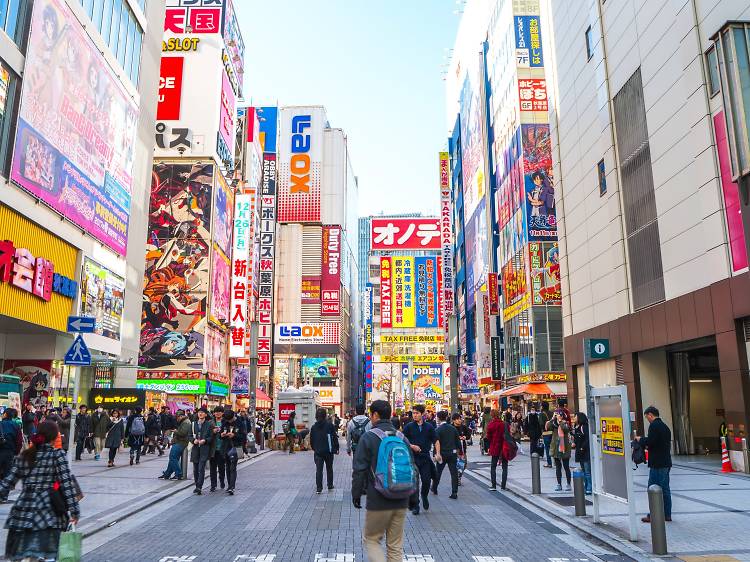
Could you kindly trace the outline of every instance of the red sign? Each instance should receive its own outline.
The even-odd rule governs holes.
[[[340,297],[341,277],[340,273],[341,259],[341,227],[337,225],[324,225],[322,232],[322,262],[321,287],[321,316],[338,316],[340,312]]]
[[[301,304],[317,304],[321,302],[321,276],[302,276],[301,295]]]
[[[427,250],[441,250],[440,223],[440,218],[407,218],[401,219],[373,218],[371,222],[371,249],[376,250],[400,250],[404,249]]]
[[[489,299],[487,294],[482,294],[483,306],[484,333],[485,339],[485,343],[489,346],[490,342],[491,333],[490,326]]]
[[[54,269],[54,263],[42,257],[35,257],[28,249],[15,247],[12,241],[0,241],[0,282],[8,283],[45,301],[50,302],[53,292],[69,298],[76,298],[78,291],[78,286],[77,282],[56,273]]]
[[[291,414],[296,411],[296,405],[293,403],[284,403],[279,405],[279,421],[288,421]]]
[[[218,33],[221,31],[222,16],[222,7],[167,7],[165,15],[164,31],[176,33],[184,33],[188,32],[205,34]]]
[[[489,309],[489,314],[495,316],[499,315],[499,302],[498,279],[498,274],[491,271],[488,275],[488,287]]]
[[[520,108],[521,112],[535,111],[544,112],[548,112],[548,103],[546,85],[546,79],[519,79],[518,84]]]
[[[381,328],[392,328],[392,282],[391,259],[388,257],[381,257],[380,262],[381,274],[380,272],[381,296]]]
[[[161,63],[159,85],[159,94],[157,110],[157,120],[178,120],[180,118],[182,83],[183,79],[184,57],[161,57]]]

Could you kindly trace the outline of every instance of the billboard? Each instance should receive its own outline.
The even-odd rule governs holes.
[[[176,120],[180,119],[182,92],[183,76],[185,57],[162,56],[161,60],[160,73],[159,92],[157,110],[157,120]]]
[[[280,109],[279,136],[278,222],[298,222],[313,223],[320,222],[321,212],[321,185],[323,129],[327,125],[323,108],[311,107],[290,107]]]
[[[414,400],[415,403],[423,403],[427,400],[441,400],[443,393],[443,368],[442,364],[418,364],[413,366]],[[402,382],[402,388],[407,389],[409,370],[408,364],[401,364]]]
[[[222,73],[222,83],[219,113],[219,145],[225,145],[219,149],[219,153],[227,152],[231,162],[234,158],[236,134],[236,96],[226,68]]]
[[[469,217],[473,215],[479,203],[485,197],[484,154],[482,131],[482,116],[480,82],[483,78],[483,74],[480,70],[479,60],[481,55],[477,52],[474,60],[470,60],[460,95],[460,125],[461,147],[462,174],[464,201],[464,216]]]
[[[553,241],[557,239],[557,230],[554,183],[553,176],[550,128],[548,124],[525,124],[521,126],[523,157],[523,169],[525,185],[529,241]]]
[[[259,124],[259,134],[261,142],[262,152],[275,155],[277,151],[278,129],[278,108],[275,106],[263,106],[255,109],[261,118]]]
[[[215,165],[200,163],[162,164],[154,164],[150,197],[149,220],[149,232],[147,240],[143,312],[141,324],[139,366],[146,369],[202,370],[204,361],[204,335],[208,313],[207,300],[209,287],[210,223]]]
[[[414,328],[416,323],[415,278],[414,257],[408,256],[395,256],[391,258],[393,276],[392,285],[392,326],[395,328]]]
[[[442,261],[442,274],[439,280],[443,293],[443,312],[446,317],[454,314],[454,281],[453,258],[453,223],[452,196],[450,182],[450,160],[448,152],[441,152],[439,156],[440,164],[440,195],[441,205],[440,228],[440,237]]]
[[[495,316],[499,315],[499,289],[498,274],[491,271],[488,275],[488,314]]]
[[[340,311],[341,265],[341,226],[335,225],[324,225],[322,229],[322,269],[320,289],[321,293],[321,316],[338,316]]]
[[[93,42],[84,31],[68,6],[62,0],[37,0],[34,4],[26,58],[16,139],[11,168],[12,180],[118,254],[126,254],[136,130],[139,110]]]
[[[234,203],[234,209],[231,278],[230,299],[230,316],[229,320],[230,328],[229,358],[241,358],[245,356],[245,344],[248,338],[247,330],[249,309],[248,302],[251,290],[250,278],[252,274],[252,270],[250,266],[251,256],[251,249],[254,244],[253,227],[253,195],[240,193],[235,196]]]
[[[205,336],[205,357],[204,370],[207,374],[210,380],[226,384],[230,383],[229,373],[227,372],[226,341],[225,334],[219,330],[212,327],[208,327]]]
[[[285,323],[277,324],[275,328],[275,344],[326,345],[339,345],[339,322],[324,322],[322,323]]]
[[[215,324],[222,326],[229,323],[230,315],[230,283],[232,278],[229,257],[228,259],[215,243],[213,246],[210,291],[211,289],[210,312],[210,320]]]
[[[459,366],[459,382],[460,392],[464,394],[479,394],[479,385],[477,375],[477,369],[476,365],[464,364]]]
[[[115,340],[120,340],[122,317],[124,302],[125,280],[99,265],[88,258],[84,258],[81,280],[81,299],[80,312],[82,316],[92,317],[96,320],[94,333]]]
[[[438,303],[439,299],[438,270],[438,257],[420,257],[414,258],[414,263],[416,279],[415,285],[416,319],[416,328],[437,328],[439,324],[439,310]]]
[[[392,278],[391,257],[380,257],[380,286],[381,294],[380,298],[381,304],[381,328],[389,328],[393,327],[393,308],[392,285]]]
[[[336,357],[303,357],[301,361],[302,376],[305,381],[311,380],[315,378],[325,378],[336,377],[338,374],[338,366]]]
[[[502,268],[502,282],[504,303],[503,314],[503,321],[506,322],[528,308],[531,303],[531,299],[528,286],[526,263],[526,250],[522,249],[509,260]]]
[[[216,184],[214,192],[213,220],[212,233],[213,240],[219,247],[225,255],[230,255],[231,251],[232,220],[233,198],[232,191],[222,173],[216,173]]]
[[[216,34],[221,33],[224,19],[225,0],[166,0],[167,7],[164,27],[165,31],[181,34],[185,33],[206,34]]]
[[[531,242],[529,246],[529,258],[532,301],[532,305],[552,305],[561,306],[562,302],[561,290],[560,261],[559,248],[557,242]]]
[[[307,276],[303,275],[301,283],[301,304],[319,304],[321,301],[321,276]]]
[[[245,46],[237,19],[232,0],[226,0],[224,17],[223,32],[224,42],[228,52],[228,57],[231,62],[237,81],[238,90],[237,93],[241,98],[244,78],[244,66]]]
[[[406,218],[400,219],[378,218],[371,218],[371,250],[441,250],[440,218]]]
[[[540,27],[540,19],[538,15],[516,15],[514,19],[515,45],[516,51],[516,65],[520,68],[540,68],[544,66],[543,52]]]
[[[373,345],[373,285],[368,282],[366,286],[364,307],[365,315],[364,342],[364,368],[365,392],[372,392],[373,386],[373,363],[372,359]]]
[[[231,389],[231,393],[241,395],[249,395],[249,367],[242,365],[232,366]]]
[[[260,209],[260,234],[258,264],[258,294],[257,317],[259,325],[258,348],[258,366],[271,366],[273,350],[273,301],[275,246],[276,208],[276,156],[272,154],[264,154],[263,177],[261,186]]]

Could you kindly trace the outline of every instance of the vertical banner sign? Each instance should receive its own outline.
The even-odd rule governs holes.
[[[494,272],[490,272],[488,275],[488,286],[489,308],[489,314],[493,316],[499,315],[499,299],[498,278],[498,274]]]
[[[275,246],[276,204],[276,154],[265,153],[263,157],[263,179],[261,189],[261,203],[259,260],[258,269],[258,307],[257,316],[259,324],[258,347],[258,366],[271,366],[272,362],[273,322],[273,289]]]
[[[279,222],[320,222],[321,208],[322,139],[324,124],[324,114],[322,109],[310,107],[296,107],[280,109],[279,160],[278,218]]]
[[[502,359],[500,337],[494,335],[491,339],[491,375],[492,381],[502,381]]]
[[[380,257],[380,264],[381,304],[381,328],[393,328],[392,291],[392,278],[391,257]]]
[[[440,196],[441,200],[440,231],[442,262],[442,275],[440,279],[443,293],[442,299],[444,316],[454,315],[453,240],[452,207],[450,179],[450,164],[448,152],[440,152]]]
[[[341,227],[337,225],[324,225],[322,231],[322,264],[321,287],[321,316],[338,316],[340,312],[340,295],[341,277],[340,273],[341,259]]]
[[[442,256],[437,256],[437,271],[436,275],[437,283],[436,291],[437,297],[438,327],[442,328],[447,327],[445,312],[444,295],[442,283],[443,275],[443,260]]]
[[[392,257],[393,271],[393,328],[412,328],[416,326],[415,285],[414,257],[408,256]]]
[[[416,281],[415,285],[416,295],[416,327],[421,328],[434,328],[438,326],[438,313],[437,264],[438,261],[436,257],[416,257],[414,259],[416,274]]]
[[[365,293],[365,359],[364,370],[365,392],[372,392],[373,388],[373,372],[372,368],[373,342],[373,308],[372,285],[368,283]]]
[[[491,332],[490,328],[489,299],[488,295],[484,292],[482,295],[483,312],[484,328],[484,334],[485,344],[490,344],[490,340]]]
[[[250,251],[253,240],[252,231],[253,222],[252,211],[252,194],[236,194],[235,201],[233,234],[231,283],[230,300],[230,335],[229,358],[244,358],[247,333],[248,305],[249,297]]]

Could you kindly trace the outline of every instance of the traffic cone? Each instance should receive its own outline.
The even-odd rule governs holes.
[[[721,473],[730,473],[735,472],[732,467],[732,466],[727,449],[726,444],[725,438],[723,437],[721,438],[722,450],[722,466]]]

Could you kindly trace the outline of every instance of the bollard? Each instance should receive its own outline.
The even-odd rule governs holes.
[[[746,438],[742,438],[741,442],[742,446],[742,450],[744,465],[744,472],[750,475],[750,453],[748,450],[748,444]]]
[[[181,461],[181,476],[180,480],[184,480],[188,478],[189,456],[189,447],[186,446],[182,452]]]
[[[532,484],[532,494],[537,495],[541,494],[541,487],[540,468],[541,456],[537,453],[533,453],[531,456]]]
[[[665,521],[663,491],[661,487],[657,485],[652,485],[648,487],[648,500],[651,523],[652,553],[659,555],[667,555],[667,542]]]
[[[575,516],[586,516],[585,484],[585,475],[583,471],[577,470],[573,472],[573,484],[575,512]]]

